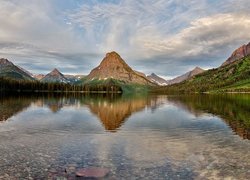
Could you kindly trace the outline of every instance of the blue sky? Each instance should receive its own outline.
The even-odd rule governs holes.
[[[4,57],[34,73],[47,73],[55,67],[67,74],[88,74],[92,68],[98,65],[107,52],[116,50],[133,69],[149,74],[153,72],[167,78],[172,78],[198,66],[206,69],[219,66],[232,52],[236,48],[243,44],[250,42],[250,15],[249,11],[250,5],[249,0],[192,0],[186,1],[174,0],[59,0],[0,0],[0,57]]]

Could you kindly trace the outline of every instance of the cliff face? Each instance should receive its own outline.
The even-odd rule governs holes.
[[[249,44],[241,46],[241,47],[235,50],[232,54],[222,65],[223,66],[230,64],[249,55],[250,55],[250,42]]]
[[[97,79],[102,80],[110,79],[110,78],[118,80],[123,81],[126,83],[131,83],[147,85],[155,85],[147,79],[144,75],[135,71],[128,65],[126,63],[120,56],[120,55],[115,52],[109,52],[111,53],[107,53],[105,57],[100,64],[100,65],[93,69],[90,73],[86,78],[89,80]]]

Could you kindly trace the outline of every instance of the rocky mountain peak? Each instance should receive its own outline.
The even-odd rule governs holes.
[[[199,67],[195,67],[191,72],[190,70],[190,75],[189,73],[188,78],[192,77],[201,73],[205,71],[205,70]]]
[[[232,54],[222,65],[223,66],[230,64],[238,60],[242,59],[242,58],[247,56],[250,55],[250,43],[246,44],[248,45],[244,45],[235,50]]]
[[[15,65],[7,59],[3,58],[0,58],[0,65],[2,66]]]
[[[111,52],[107,53],[103,60],[101,61],[100,65],[93,69],[90,73],[86,78],[89,80],[97,79],[101,80],[110,79],[108,78],[120,80],[128,83],[147,84],[151,84],[151,82],[143,74],[133,70],[122,58],[118,53],[113,51],[114,52]]]
[[[99,67],[100,68],[105,68],[109,67],[110,69],[119,68],[125,67],[131,70],[132,70],[121,57],[119,54],[114,51],[112,52],[107,53],[105,57],[102,61]]]
[[[167,81],[169,85],[174,84],[176,84],[182,82],[191,78],[195,76],[204,72],[206,70],[203,70],[203,69],[199,67],[195,67],[194,69],[184,74],[173,79]]]
[[[203,72],[203,69],[197,66],[197,67],[194,68],[193,71],[197,71],[202,70]]]
[[[107,52],[106,57],[112,58],[110,57],[115,58],[121,58],[119,54],[117,52],[113,51],[108,53]]]
[[[62,74],[59,70],[55,68],[56,69],[54,69],[48,74],[55,75],[62,75]]]
[[[155,83],[161,86],[166,85],[167,85],[167,81],[164,79],[160,77],[154,73],[150,73],[152,74],[147,76],[147,77],[150,81]]]
[[[41,79],[42,82],[53,82],[64,83],[68,83],[69,81],[59,70],[55,68],[56,69],[54,69],[48,74]]]
[[[46,76],[42,74],[35,74],[34,77],[35,79],[40,80],[44,78]]]

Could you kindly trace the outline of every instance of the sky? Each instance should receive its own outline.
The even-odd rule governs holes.
[[[148,74],[155,73],[167,79],[180,75],[198,66],[207,69],[220,66],[231,54],[235,49],[244,44],[250,43],[250,5],[249,0],[190,0],[186,1],[182,0],[41,0],[0,0],[0,57],[7,58],[14,63],[34,73],[47,73],[57,67],[63,74],[87,74],[100,63],[107,52],[116,51],[134,69]]]

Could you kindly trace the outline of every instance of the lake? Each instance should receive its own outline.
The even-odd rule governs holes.
[[[213,95],[191,95],[187,96],[161,95],[135,96],[113,95],[41,94],[28,95],[2,96],[0,100],[0,179],[76,179],[75,172],[82,168],[96,167],[109,169],[109,174],[103,179],[225,179],[250,179],[250,95],[243,94]]]

